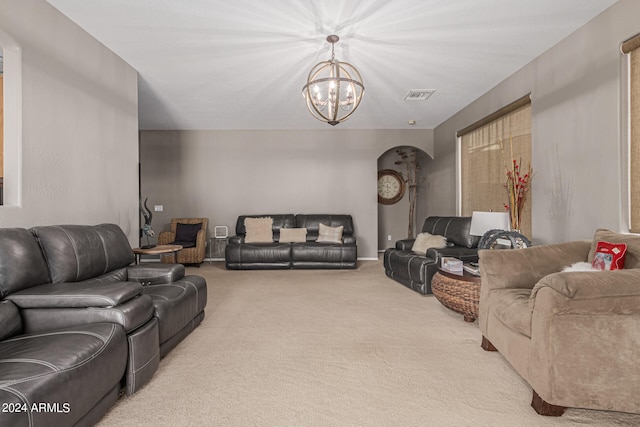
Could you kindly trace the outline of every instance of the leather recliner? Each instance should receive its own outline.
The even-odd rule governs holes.
[[[49,357],[81,360],[91,352],[81,345],[81,340],[72,345],[65,345],[65,336],[82,335],[83,328],[91,329],[100,324],[107,325],[99,331],[109,329],[115,338],[121,334],[124,340],[125,351],[121,361],[124,368],[118,375],[118,384],[123,383],[128,394],[132,394],[150,380],[157,368],[161,358],[203,320],[207,296],[205,279],[199,276],[185,276],[183,265],[132,266],[134,255],[122,230],[115,224],[104,224],[96,226],[71,225],[36,227],[30,230],[17,228],[0,230],[0,298],[4,299],[7,317],[12,318],[17,310],[20,322],[10,321],[14,326],[0,336],[13,337],[17,334],[60,337],[57,350],[38,359],[37,346],[28,348],[36,352],[32,360],[45,360]],[[111,405],[111,391],[103,395],[110,398],[103,403],[90,399],[94,394],[79,386],[69,400],[78,419],[89,414],[94,406],[98,419]],[[47,389],[31,385],[23,400],[34,401],[54,401],[55,396],[46,394]],[[0,388],[15,382],[22,383],[30,376],[29,370],[14,375],[0,370]],[[67,387],[68,380],[61,373],[58,382],[55,372],[51,377],[51,390],[56,391],[56,387]],[[6,359],[11,353],[0,340],[0,359]],[[77,378],[79,384],[84,385],[85,378]],[[120,389],[119,385],[115,394],[116,399]],[[75,424],[64,421],[61,425]],[[75,331],[55,333],[51,331]],[[101,371],[99,365],[93,370]],[[95,332],[96,337],[104,332]]]
[[[236,225],[236,234],[230,238],[225,250],[226,269],[351,269],[356,267],[357,257],[357,246],[352,217],[348,215],[316,214],[311,215],[299,214],[280,214],[276,215],[243,215],[238,217]],[[246,228],[243,221],[248,217],[271,217],[273,221],[272,229],[273,241],[262,243],[245,243]],[[320,223],[332,227],[343,226],[342,242],[317,242]],[[281,228],[307,228],[306,242],[286,243],[279,241]]]
[[[127,338],[122,326],[114,323],[97,323],[54,329],[37,333],[25,334],[18,309],[12,302],[3,299],[0,303],[0,362],[0,399],[5,409],[0,414],[0,425],[17,427],[46,426],[93,425],[118,398],[121,387],[121,380],[125,373],[127,360]]]
[[[454,257],[466,262],[478,262],[478,251],[477,247],[480,237],[469,235],[471,217],[447,217],[433,216],[426,219],[422,228],[422,232],[444,236],[447,240],[447,247],[440,249],[429,248],[425,254],[419,254],[412,251],[412,247],[415,239],[405,239],[397,241],[395,247],[386,249],[384,253],[383,264],[387,276],[417,292],[424,295],[431,294],[431,279],[440,266],[442,257]]]

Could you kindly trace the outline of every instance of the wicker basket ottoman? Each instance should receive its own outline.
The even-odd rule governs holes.
[[[440,269],[433,277],[431,283],[433,295],[446,307],[454,311],[463,315],[466,322],[474,322],[478,316],[478,311],[480,292],[481,278],[465,271],[463,275],[451,273],[445,270]]]

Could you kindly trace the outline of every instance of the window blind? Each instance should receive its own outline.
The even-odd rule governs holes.
[[[519,100],[489,116],[490,120],[484,119],[458,132],[461,139],[460,153],[461,165],[461,212],[463,216],[470,216],[474,210],[481,211],[505,211],[505,204],[509,204],[505,186],[506,180],[506,166],[515,158],[523,169],[531,165],[531,106],[529,95]],[[521,232],[531,239],[531,193],[529,192],[522,219]]]

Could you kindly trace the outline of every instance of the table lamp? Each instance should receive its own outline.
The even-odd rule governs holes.
[[[473,211],[472,216],[470,230],[470,235],[483,236],[487,231],[494,230],[501,230],[510,231],[510,220],[508,212],[493,212]]]

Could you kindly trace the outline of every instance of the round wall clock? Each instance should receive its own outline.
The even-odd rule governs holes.
[[[386,169],[378,171],[378,182],[377,186],[378,190],[378,202],[382,204],[388,205],[396,203],[403,198],[405,190],[405,183],[401,174],[394,170]]]

